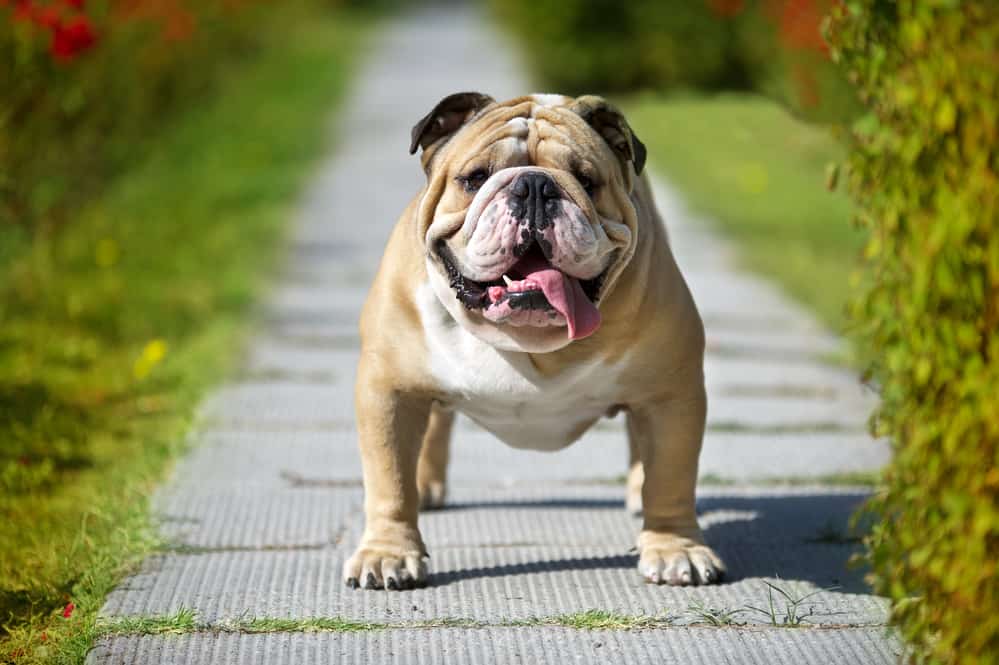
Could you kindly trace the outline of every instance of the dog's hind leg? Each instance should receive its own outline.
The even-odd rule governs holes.
[[[629,451],[629,458],[626,485],[626,508],[629,514],[638,516],[642,514],[642,490],[644,482],[644,470],[638,443],[630,432],[628,437]]]
[[[443,507],[446,494],[446,479],[451,435],[454,419],[454,412],[435,402],[432,408],[426,432],[423,438],[418,464],[417,479],[421,511]]]

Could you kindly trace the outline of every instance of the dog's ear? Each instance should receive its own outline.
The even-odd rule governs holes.
[[[425,116],[414,125],[411,136],[410,154],[415,154],[418,148],[422,148],[424,152],[422,159],[426,165],[429,156],[428,149],[441,139],[451,136],[481,110],[495,101],[492,97],[476,92],[463,92],[450,95],[444,98]]]
[[[633,165],[636,174],[641,174],[645,164],[647,152],[645,146],[636,136],[620,111],[600,96],[587,95],[578,98],[570,105],[570,109],[584,119],[608,144],[623,161],[630,161]]]

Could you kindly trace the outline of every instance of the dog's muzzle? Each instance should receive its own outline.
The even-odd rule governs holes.
[[[540,169],[520,167],[514,172],[495,174],[492,191],[482,192],[482,200],[469,211],[463,231],[468,239],[460,259],[445,240],[439,240],[435,247],[457,297],[468,309],[479,310],[486,319],[497,324],[540,327],[566,326],[570,339],[578,339],[593,333],[600,324],[600,316],[596,304],[605,269],[589,258],[597,243],[597,237],[585,213],[566,193],[550,173]]]

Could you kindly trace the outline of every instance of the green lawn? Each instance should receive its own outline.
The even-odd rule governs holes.
[[[623,106],[636,133],[648,146],[651,169],[664,175],[678,188],[692,209],[715,221],[721,230],[737,244],[744,266],[776,280],[796,299],[812,309],[829,328],[841,333],[845,324],[845,307],[851,291],[851,279],[862,244],[862,234],[851,225],[851,203],[843,192],[830,193],[825,186],[827,164],[840,161],[845,153],[826,127],[800,122],[770,100],[750,95],[727,94],[714,96],[642,96],[625,100]]]
[[[80,662],[98,630],[95,613],[118,578],[157,545],[148,521],[147,498],[181,448],[197,400],[229,367],[246,327],[248,310],[279,255],[283,229],[312,164],[326,146],[329,113],[344,92],[350,61],[370,20],[345,11],[291,10],[275,18],[259,50],[231,64],[218,89],[197,100],[142,152],[147,155],[55,236],[28,242],[21,237],[16,254],[3,256],[0,271],[0,625],[0,662]],[[0,243],[14,247],[10,229]]]

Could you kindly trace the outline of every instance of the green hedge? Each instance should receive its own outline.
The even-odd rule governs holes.
[[[849,0],[834,16],[829,34],[835,56],[858,87],[868,112],[851,131],[850,186],[861,207],[860,220],[869,230],[865,291],[854,306],[864,343],[879,360],[870,370],[883,390],[883,403],[875,420],[878,433],[893,437],[895,457],[886,475],[887,489],[873,504],[885,519],[870,539],[870,557],[878,591],[893,598],[895,619],[906,637],[931,663],[999,663],[999,290],[999,4],[991,0]]]
[[[829,0],[799,0],[789,3],[760,0],[639,0],[621,3],[604,0],[490,0],[494,10],[521,43],[540,85],[565,94],[627,92],[642,89],[694,88],[708,90],[756,90],[773,97],[806,116],[824,120],[848,117],[856,111],[856,102],[848,84],[827,59],[818,28]]]
[[[607,0],[492,0],[495,10],[522,40],[532,67],[554,91],[570,94],[626,90],[653,84],[719,87],[730,73],[727,48],[731,41],[730,26],[713,15],[703,2],[640,0],[624,3]]]

